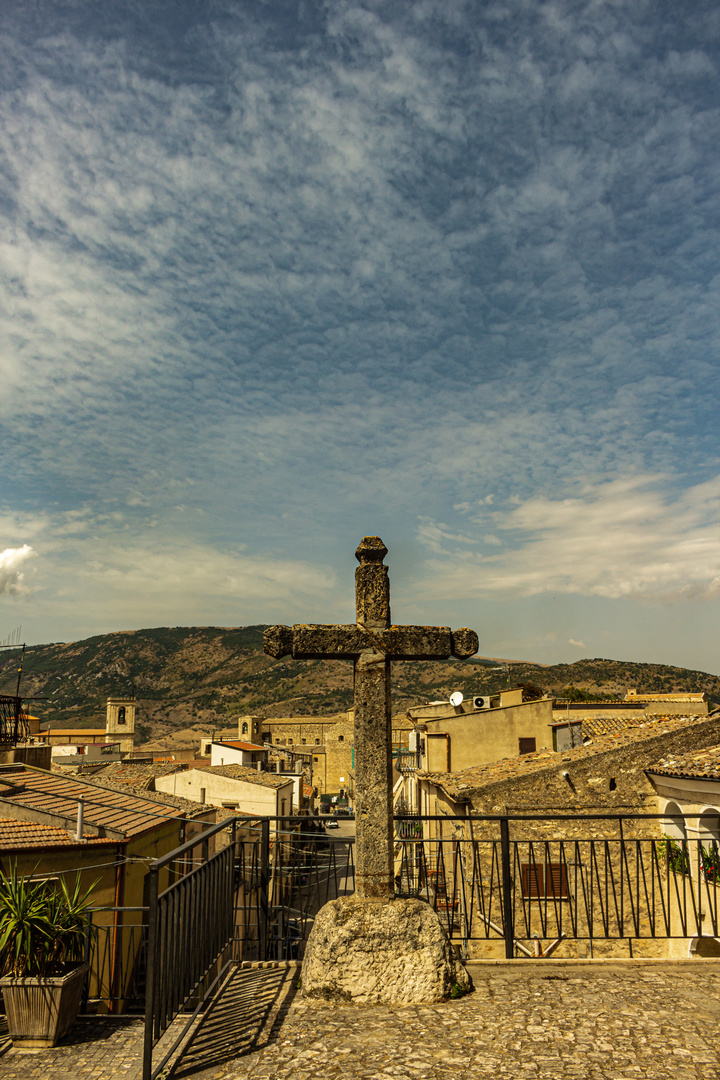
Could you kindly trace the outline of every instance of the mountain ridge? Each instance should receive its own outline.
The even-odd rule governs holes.
[[[253,713],[263,716],[302,715],[333,715],[352,705],[352,664],[342,661],[275,659],[262,654],[262,624],[243,627],[162,627],[110,633],[67,643],[50,643],[27,648],[20,691],[33,715],[55,727],[104,727],[107,696],[129,697],[134,687],[138,702],[137,730],[139,743],[184,729],[203,731],[234,726],[239,715]],[[518,660],[500,668],[489,657],[464,660],[402,662],[392,665],[393,714],[399,714],[411,706],[461,690],[466,697],[496,691],[511,684],[530,683],[557,697],[569,686],[591,695],[622,698],[630,687],[645,692],[706,691],[714,701],[720,701],[720,675],[666,665],[593,658],[553,666]],[[0,655],[0,692],[15,693],[18,653],[9,649]]]

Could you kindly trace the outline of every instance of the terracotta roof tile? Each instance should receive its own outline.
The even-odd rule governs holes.
[[[615,717],[585,718],[581,719],[583,736],[588,736],[592,738],[612,734],[616,734],[631,728],[637,728],[656,721],[657,717],[643,713],[637,716],[623,717]]]
[[[197,765],[195,770],[224,776],[232,779],[236,779],[266,787],[279,788],[288,783],[291,778],[273,773],[260,771],[252,767],[235,764],[221,766]]]
[[[683,754],[673,754],[662,759],[658,766],[645,771],[655,774],[660,774],[679,777],[715,779],[720,779],[720,746],[716,746],[697,751]]]
[[[107,780],[112,780],[113,784],[137,790],[149,791],[156,777],[169,775],[175,772],[185,770],[187,766],[181,763],[135,763],[117,762],[106,765],[101,771],[93,771],[94,781]]]
[[[107,845],[113,842],[106,838],[92,837],[78,841],[70,831],[56,826],[22,821],[6,818],[0,818],[0,850],[36,848],[56,846],[68,846]]]
[[[84,801],[84,817],[88,825],[117,831],[127,837],[139,835],[159,825],[163,818],[186,816],[180,809],[167,805],[160,810],[156,802],[135,791],[127,792],[109,789],[88,780],[53,773],[38,769],[13,767],[0,770],[0,798],[5,805],[0,810],[7,814],[7,803],[43,813],[53,814],[71,821],[77,817],[78,800],[82,797]]]

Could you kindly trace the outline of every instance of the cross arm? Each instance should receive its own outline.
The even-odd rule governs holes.
[[[355,659],[363,650],[373,646],[368,642],[362,627],[352,624],[296,624],[291,627],[281,625],[268,628],[263,635],[263,651],[276,659],[289,654],[295,659]]]
[[[379,633],[385,642],[382,648],[393,660],[438,660],[447,659],[453,656],[459,658],[467,658],[478,652],[479,644],[477,634],[467,627],[453,632],[449,627],[415,626],[394,625]]]

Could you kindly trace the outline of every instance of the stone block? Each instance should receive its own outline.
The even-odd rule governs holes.
[[[396,899],[384,901],[346,897],[329,902],[318,913],[308,941],[302,971],[303,996],[360,1004],[413,1004],[437,1002],[447,999],[456,984],[464,993],[472,989],[471,979],[456,956],[437,915],[427,903],[416,899]]]

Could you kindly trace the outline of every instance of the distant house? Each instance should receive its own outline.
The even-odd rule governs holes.
[[[213,767],[228,764],[237,764],[257,767],[258,763],[266,764],[268,759],[268,749],[263,746],[240,740],[224,740],[226,741],[211,742],[209,747],[210,755],[210,763]]]
[[[553,719],[557,721],[575,719],[612,717],[616,719],[623,718],[635,719],[639,716],[678,715],[709,715],[712,704],[707,693],[695,693],[683,692],[663,694],[649,694],[630,689],[623,701],[576,702],[556,700],[553,705]]]
[[[293,778],[237,764],[217,766],[199,764],[195,768],[155,778],[155,790],[178,795],[198,803],[228,808],[247,815],[278,817],[289,815],[293,812]]]
[[[423,772],[455,772],[505,758],[553,748],[552,733],[552,698],[545,696],[525,698],[523,687],[461,701],[455,706],[451,701],[433,703],[409,709],[407,714],[416,724],[416,737],[410,741],[411,749],[418,748]]]
[[[668,815],[662,826],[665,835],[679,839],[694,838],[716,842],[720,841],[720,744],[708,748],[664,755],[657,763],[645,771],[658,796],[661,810]],[[673,818],[677,814],[687,815],[689,819]]]
[[[136,699],[131,698],[108,698],[106,704],[106,723],[104,728],[42,728],[36,733],[36,737],[52,747],[72,745],[79,746],[114,743],[119,744],[121,754],[131,753],[134,746],[136,710]]]

